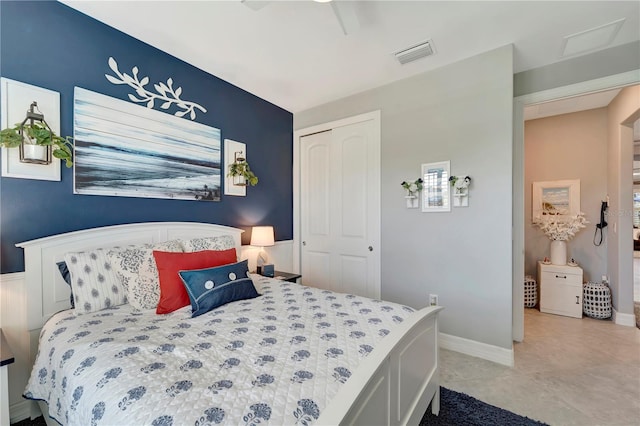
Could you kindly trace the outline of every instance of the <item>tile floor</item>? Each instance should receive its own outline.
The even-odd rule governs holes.
[[[450,389],[468,394],[485,402],[552,425],[640,425],[640,328],[615,325],[610,321],[587,318],[579,319],[541,313],[535,309],[525,309],[525,342],[514,344],[515,366],[511,368],[451,351],[441,350],[441,385]]]

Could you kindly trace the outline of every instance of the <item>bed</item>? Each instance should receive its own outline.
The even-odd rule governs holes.
[[[434,415],[439,411],[438,355],[437,346],[439,307],[430,307],[417,311],[405,306],[321,290],[254,275],[250,276],[260,296],[251,299],[233,302],[192,319],[190,306],[165,315],[135,309],[127,303],[79,316],[69,309],[69,289],[55,266],[69,252],[209,236],[231,235],[239,250],[241,230],[212,224],[163,222],[112,226],[63,234],[19,244],[25,251],[25,276],[29,300],[28,325],[33,335],[42,331],[38,356],[25,395],[31,399],[48,401],[39,405],[62,424],[106,424],[121,423],[163,425],[174,424],[417,424],[430,402]]]

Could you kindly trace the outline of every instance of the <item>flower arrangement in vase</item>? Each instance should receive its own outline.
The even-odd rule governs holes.
[[[566,265],[566,242],[575,236],[579,230],[586,227],[587,221],[583,212],[571,215],[557,213],[544,210],[542,215],[534,217],[533,224],[539,227],[543,232],[551,241],[551,263],[558,265]]]
[[[407,208],[418,208],[418,197],[416,194],[423,190],[423,179],[419,178],[413,182],[402,181],[401,186],[407,191],[407,195],[405,197],[407,205]]]

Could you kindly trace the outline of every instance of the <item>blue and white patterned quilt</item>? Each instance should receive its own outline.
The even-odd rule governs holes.
[[[350,295],[334,293],[254,275],[254,282],[262,297],[231,303],[196,318],[190,318],[190,306],[167,315],[136,311],[127,304],[87,315],[75,316],[72,310],[60,312],[52,317],[42,330],[38,356],[25,392],[27,398],[47,401],[51,417],[64,425],[130,425],[297,424],[312,424],[341,386],[382,338],[414,311],[409,307]]]

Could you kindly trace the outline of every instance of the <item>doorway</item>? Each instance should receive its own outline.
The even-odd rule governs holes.
[[[637,328],[640,328],[640,118],[634,122],[633,129],[633,144],[634,148],[633,155],[633,238],[634,251],[633,254],[633,288],[634,314]]]
[[[605,90],[623,87],[639,83],[637,71],[616,75],[522,96],[514,99],[514,129],[513,162],[514,166],[513,179],[514,192],[513,197],[513,293],[513,328],[513,341],[522,342],[524,338],[524,293],[523,278],[525,274],[524,260],[525,237],[524,232],[525,228],[524,153],[524,108],[529,105],[541,104],[547,102]]]

